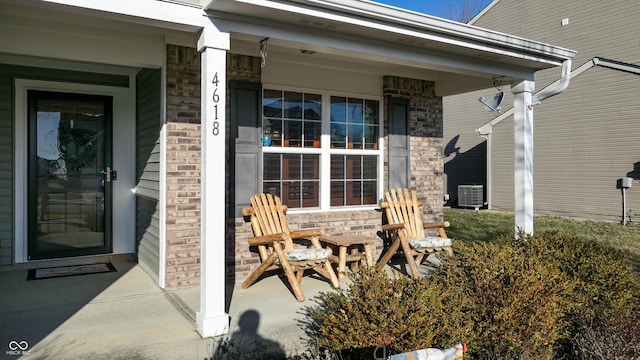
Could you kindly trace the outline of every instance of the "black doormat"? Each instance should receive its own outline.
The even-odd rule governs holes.
[[[49,268],[29,269],[27,280],[35,280],[52,278],[83,275],[118,271],[111,263],[95,263],[97,264],[92,264],[68,266],[52,267]]]

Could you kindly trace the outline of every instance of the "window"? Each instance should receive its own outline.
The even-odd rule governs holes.
[[[339,96],[327,93],[290,91],[265,88],[263,92],[262,130],[263,134],[263,191],[279,196],[289,208],[332,208],[350,206],[372,205],[377,203],[381,172],[380,127],[380,104],[378,100],[359,97]]]
[[[361,205],[370,204],[375,204],[377,200],[377,156],[353,155],[331,155],[331,206]]]
[[[267,142],[264,146],[282,147],[320,148],[321,112],[321,95],[271,90],[265,90],[263,100],[263,132]]]
[[[295,154],[265,153],[263,159],[264,166],[263,177],[263,187],[264,191],[280,197],[284,204],[291,208],[314,207],[319,207],[319,162],[320,156],[313,154]]]
[[[378,101],[331,96],[331,148],[366,149],[377,149],[379,123],[378,114]]]

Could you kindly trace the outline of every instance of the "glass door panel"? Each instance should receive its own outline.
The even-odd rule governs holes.
[[[111,185],[115,178],[111,162],[111,123],[112,97],[76,94],[34,91],[29,91],[29,260],[107,253],[111,251]]]

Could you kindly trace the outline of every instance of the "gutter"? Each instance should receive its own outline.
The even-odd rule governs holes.
[[[612,69],[616,70],[630,73],[640,75],[640,65],[632,64],[604,58],[594,57],[592,60],[596,66],[601,66]]]

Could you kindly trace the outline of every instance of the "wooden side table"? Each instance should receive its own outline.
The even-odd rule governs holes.
[[[335,249],[338,248],[338,256],[331,254],[330,261],[338,264],[338,280],[343,281],[345,277],[346,263],[349,262],[352,270],[355,269],[359,262],[364,260],[368,266],[373,266],[372,245],[377,241],[375,238],[363,235],[346,235],[342,236],[320,236],[320,241],[326,243],[328,247],[332,248],[335,255]],[[363,251],[358,248],[362,245]]]

